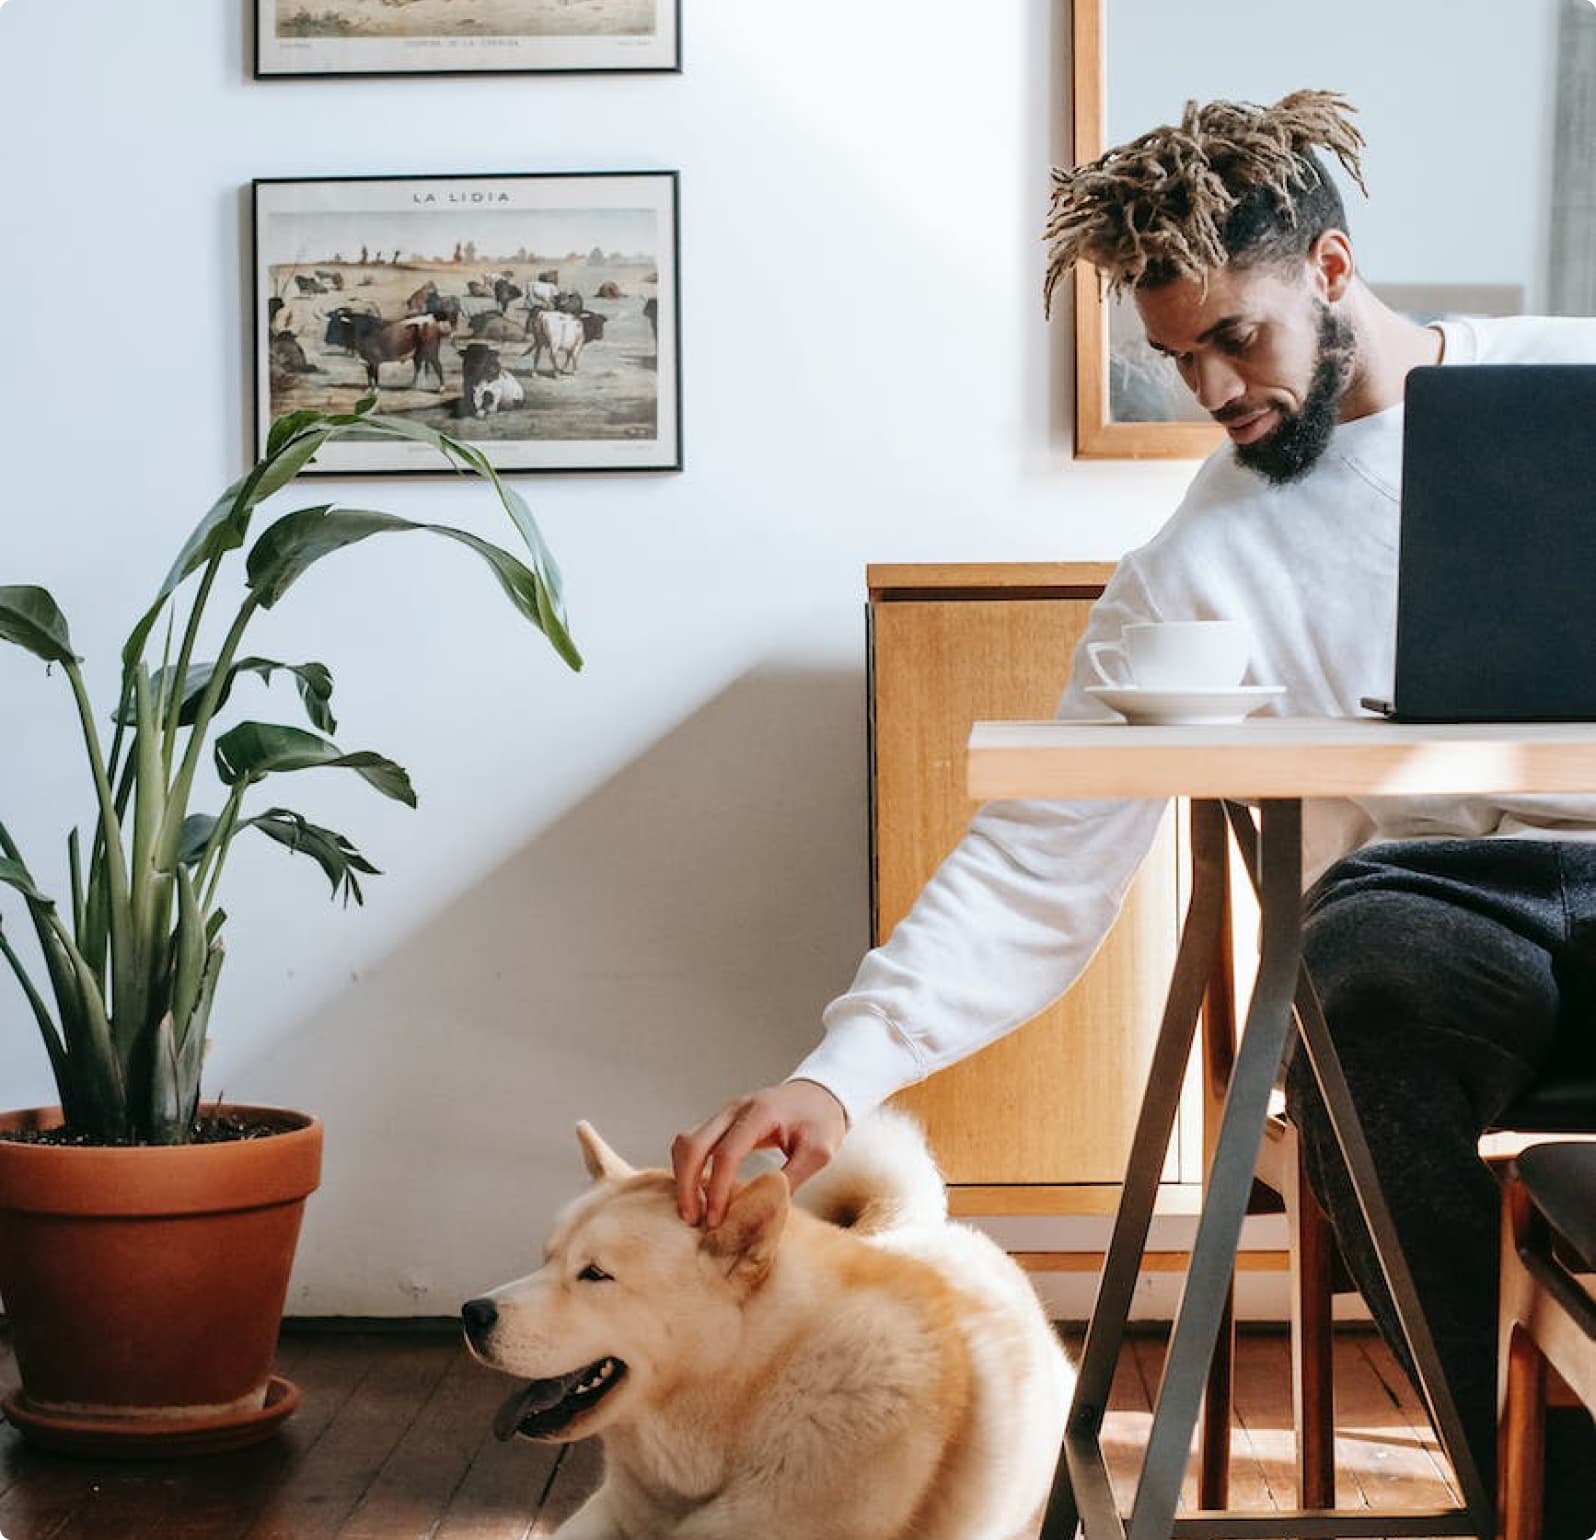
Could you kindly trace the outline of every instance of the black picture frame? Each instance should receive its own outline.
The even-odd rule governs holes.
[[[581,32],[538,28],[530,23],[539,13],[570,26],[564,0],[450,0],[448,30],[425,30],[437,13],[436,0],[253,0],[254,75],[257,80],[377,76],[614,73],[681,73],[681,0],[586,0],[587,7],[609,7],[621,21],[652,6],[653,24],[646,29]],[[300,31],[284,31],[279,17],[292,6]],[[474,12],[497,16],[501,32],[488,32]],[[519,30],[503,14],[519,9],[529,17]]]
[[[302,407],[342,412],[375,389],[382,413],[411,415],[482,450],[506,473],[672,471],[682,469],[678,171],[605,171],[255,179],[252,185],[253,413],[257,457],[274,418]],[[440,455],[420,441],[349,437],[325,447],[308,473],[355,475],[429,474],[448,470]]]

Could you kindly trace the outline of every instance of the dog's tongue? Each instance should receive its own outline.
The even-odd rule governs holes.
[[[507,1398],[495,1415],[492,1429],[499,1440],[506,1441],[515,1434],[523,1420],[557,1405],[581,1378],[581,1370],[566,1375],[530,1382]]]

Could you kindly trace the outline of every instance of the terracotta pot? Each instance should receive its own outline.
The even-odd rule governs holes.
[[[31,1441],[51,1448],[107,1453],[183,1452],[236,1446],[266,1435],[297,1403],[297,1391],[270,1373],[305,1198],[319,1183],[323,1125],[311,1116],[272,1108],[227,1107],[227,1113],[282,1129],[263,1138],[173,1147],[68,1147],[0,1141],[0,1300],[10,1320],[23,1389],[4,1404],[6,1413]],[[0,1132],[60,1126],[57,1109],[0,1113]]]

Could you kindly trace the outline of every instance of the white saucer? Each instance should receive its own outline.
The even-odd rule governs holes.
[[[1085,693],[1123,715],[1129,722],[1148,725],[1214,725],[1240,722],[1264,703],[1285,694],[1284,685],[1246,685],[1222,688],[1154,689],[1128,685],[1120,686],[1097,685],[1085,687]]]

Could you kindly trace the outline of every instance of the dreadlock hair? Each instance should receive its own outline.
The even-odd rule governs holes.
[[[1306,90],[1292,93],[1268,108],[1233,101],[1187,102],[1180,126],[1161,126],[1081,167],[1053,170],[1053,192],[1044,238],[1050,245],[1043,306],[1049,314],[1054,287],[1078,261],[1092,262],[1105,277],[1111,291],[1159,286],[1184,276],[1201,280],[1217,266],[1302,258],[1326,229],[1347,227],[1343,203],[1314,147],[1332,152],[1366,196],[1360,158],[1364,138],[1350,118],[1357,109],[1336,92]]]

